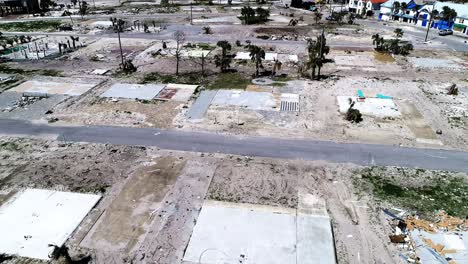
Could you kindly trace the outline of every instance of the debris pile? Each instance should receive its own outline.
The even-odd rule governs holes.
[[[449,264],[462,263],[467,256],[468,240],[466,237],[468,234],[468,220],[450,216],[443,211],[439,212],[433,221],[422,219],[415,215],[406,215],[404,218],[400,217],[406,214],[402,213],[398,216],[392,213],[388,210],[384,211],[392,218],[391,222],[394,232],[389,237],[390,241],[395,244],[404,251],[400,256],[409,263],[451,263]]]
[[[310,39],[311,38],[307,36],[303,36],[296,34],[291,35],[287,34],[279,35],[273,35],[273,34],[269,36],[267,35],[260,35],[256,37],[258,38],[274,40],[292,40],[296,41],[300,40],[302,41],[306,41]]]
[[[12,105],[7,107],[2,110],[4,112],[10,112],[18,108],[22,108],[26,106],[30,105],[38,101],[47,97],[46,95],[42,96],[43,95],[33,96],[23,95],[19,100],[13,103],[12,104]]]

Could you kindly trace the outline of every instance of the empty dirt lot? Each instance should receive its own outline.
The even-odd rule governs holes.
[[[390,263],[398,260],[398,253],[395,246],[386,241],[390,228],[378,205],[374,203],[369,195],[355,189],[352,182],[363,168],[349,164],[332,164],[318,161],[280,160],[226,155],[165,151],[152,148],[115,146],[94,144],[70,144],[34,139],[1,138],[0,142],[1,170],[0,184],[1,202],[23,188],[28,187],[100,194],[104,196],[100,203],[91,211],[67,243],[73,256],[87,254],[92,256],[92,263],[150,262],[165,263],[180,263],[204,199],[237,203],[266,205],[297,209],[299,191],[325,198],[327,208],[332,220],[338,259],[361,264],[363,260]]]

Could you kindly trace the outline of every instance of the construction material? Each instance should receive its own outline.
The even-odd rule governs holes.
[[[288,93],[285,93],[281,94],[281,99],[280,110],[282,111],[286,111],[299,112],[299,95],[297,94]]]

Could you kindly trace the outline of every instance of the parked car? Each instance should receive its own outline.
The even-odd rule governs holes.
[[[439,33],[440,36],[452,35],[453,33],[454,32],[450,29],[442,29],[444,30],[440,30]]]
[[[336,21],[337,19],[333,16],[328,16],[327,15],[326,20],[331,21]]]

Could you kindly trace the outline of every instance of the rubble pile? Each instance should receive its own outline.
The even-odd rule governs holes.
[[[454,264],[466,258],[466,246],[468,242],[466,235],[468,235],[468,220],[450,216],[443,211],[439,212],[433,221],[422,219],[415,215],[406,215],[403,212],[398,215],[393,214],[388,210],[384,211],[392,218],[390,222],[393,228],[393,232],[389,237],[390,241],[403,251],[400,256],[409,263],[445,263]]]
[[[10,112],[18,108],[22,108],[26,106],[30,105],[42,99],[46,98],[46,96],[27,96],[23,95],[20,99],[13,103],[12,104],[12,105],[7,107],[2,110],[4,112]]]
[[[299,41],[297,40],[306,41],[310,39],[310,37],[308,36],[302,36],[297,34],[289,35],[290,34],[277,35],[271,34],[273,35],[258,35],[257,38],[275,40],[290,40]]]

